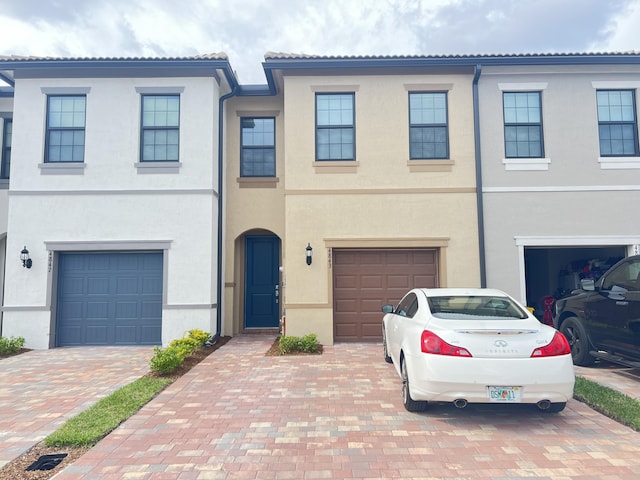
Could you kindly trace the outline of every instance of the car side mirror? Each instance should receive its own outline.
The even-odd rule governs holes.
[[[382,312],[386,314],[387,313],[393,313],[394,311],[394,306],[389,304],[382,306]]]
[[[582,290],[589,291],[595,291],[595,280],[593,279],[587,278],[589,279],[582,279],[580,280],[581,288]]]

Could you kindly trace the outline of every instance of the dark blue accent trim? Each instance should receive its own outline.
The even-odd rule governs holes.
[[[477,206],[478,228],[479,254],[479,260],[481,287],[486,289],[486,259],[485,244],[484,221],[483,203],[482,180],[481,155],[480,128],[478,83],[482,70],[482,64],[476,64],[472,85],[473,101],[474,136],[476,174],[476,188]]]

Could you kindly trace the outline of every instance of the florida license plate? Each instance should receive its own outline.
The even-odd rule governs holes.
[[[488,388],[489,400],[492,402],[517,403],[521,401],[521,397],[522,387],[516,386],[489,386]]]

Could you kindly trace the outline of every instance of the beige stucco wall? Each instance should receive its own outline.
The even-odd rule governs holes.
[[[348,77],[314,77],[288,76],[284,78],[285,104],[285,195],[286,229],[284,273],[286,278],[285,297],[287,334],[317,333],[322,344],[333,344],[331,246],[368,247],[443,246],[440,280],[449,286],[479,286],[471,75],[404,76],[382,75]],[[448,90],[450,150],[450,162],[409,162],[408,91]],[[355,91],[355,124],[356,162],[315,162],[315,92]],[[310,267],[305,264],[305,248],[308,243],[314,248],[314,261]]]
[[[229,336],[242,331],[244,320],[243,316],[244,270],[244,235],[252,232],[269,233],[284,239],[284,119],[281,96],[275,97],[235,97],[228,100],[225,107],[226,131],[224,135],[226,143],[224,171],[225,185],[223,193],[225,206],[224,232],[224,250],[223,333]],[[255,116],[276,117],[276,179],[266,179],[267,183],[244,181],[240,177],[240,118],[244,116]]]

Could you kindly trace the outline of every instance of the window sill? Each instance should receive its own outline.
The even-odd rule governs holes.
[[[276,188],[279,181],[279,177],[237,177],[237,183],[239,184],[239,188]]]
[[[640,157],[599,157],[598,160],[601,169],[640,169]]]
[[[56,163],[50,162],[52,163],[42,163],[38,165],[41,175],[83,175],[86,165],[84,162],[64,162]]]
[[[153,162],[139,162],[134,164],[137,170],[137,174],[174,174],[179,173],[180,168],[182,164],[180,162],[170,161],[155,161]]]
[[[510,171],[544,171],[549,170],[549,165],[552,161],[548,158],[506,158],[502,161],[505,166],[505,170]]]
[[[451,172],[453,166],[455,162],[450,159],[435,159],[431,160],[409,160],[407,163],[410,172]]]
[[[313,164],[316,173],[356,173],[359,166],[359,162],[351,160],[346,160],[342,161],[314,161]]]

